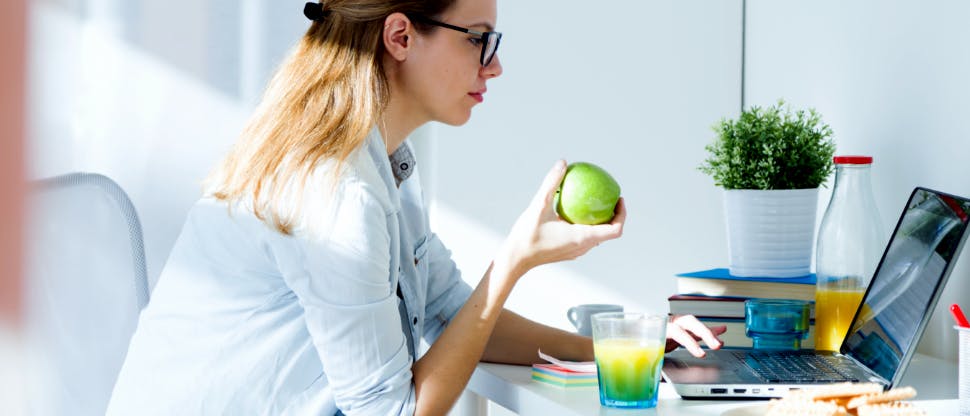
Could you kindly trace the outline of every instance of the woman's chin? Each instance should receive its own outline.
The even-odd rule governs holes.
[[[467,111],[460,113],[450,114],[438,119],[439,122],[452,126],[460,126],[466,124],[470,120],[471,116],[471,111],[470,107]]]

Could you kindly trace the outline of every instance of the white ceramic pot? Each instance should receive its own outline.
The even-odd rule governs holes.
[[[809,274],[814,242],[815,221],[817,209],[818,188],[791,190],[725,190],[725,209],[729,255],[729,270],[732,275],[750,277],[795,277]]]

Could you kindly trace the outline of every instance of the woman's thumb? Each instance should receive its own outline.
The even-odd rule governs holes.
[[[565,174],[566,168],[566,162],[563,160],[558,160],[550,170],[545,177],[539,191],[536,195],[533,203],[546,204],[552,199],[560,184]]]

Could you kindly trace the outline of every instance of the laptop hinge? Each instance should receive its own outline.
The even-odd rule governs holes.
[[[880,375],[869,368],[869,367],[853,357],[852,356],[840,353],[836,353],[835,355],[849,359],[859,367],[863,369],[870,375],[870,379],[874,378],[878,380],[882,384],[888,388],[892,385],[891,381],[887,380]]]

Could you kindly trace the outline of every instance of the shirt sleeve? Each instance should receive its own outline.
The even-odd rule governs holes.
[[[399,318],[398,301],[391,277],[391,246],[396,228],[396,216],[388,213],[372,192],[359,188],[341,190],[341,195],[335,198],[339,203],[330,214],[337,218],[326,238],[298,233],[285,238],[271,250],[285,281],[297,297],[305,312],[305,323],[324,370],[338,408],[346,415],[409,415],[414,413],[415,397],[411,369],[412,364]]]
[[[426,317],[424,323],[424,338],[430,345],[437,339],[471,295],[472,288],[461,279],[461,273],[451,256],[451,251],[447,249],[437,235],[432,233],[428,242],[429,276],[427,291]]]

